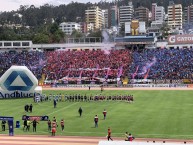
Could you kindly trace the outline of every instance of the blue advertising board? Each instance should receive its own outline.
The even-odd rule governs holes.
[[[3,121],[8,121],[9,129],[9,136],[14,136],[14,124],[13,123],[14,119],[15,118],[11,117],[0,116],[0,120]]]

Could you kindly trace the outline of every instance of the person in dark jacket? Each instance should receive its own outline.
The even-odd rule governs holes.
[[[32,113],[33,107],[32,103],[31,105],[30,103],[29,109],[30,113]]]
[[[5,130],[6,121],[4,120],[3,119],[1,125],[2,127],[2,131],[6,131]]]
[[[35,118],[32,122],[33,126],[33,132],[37,132],[36,131],[37,124],[39,124],[36,120]]]
[[[81,118],[82,115],[82,111],[83,112],[82,108],[80,107],[78,111]]]

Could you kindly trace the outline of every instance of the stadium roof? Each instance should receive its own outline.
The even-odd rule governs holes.
[[[128,36],[124,37],[119,37],[115,38],[115,41],[116,45],[120,45],[135,44],[150,44],[154,43],[154,40],[155,38],[151,36]]]

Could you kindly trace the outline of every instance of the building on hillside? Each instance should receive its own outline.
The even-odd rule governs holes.
[[[80,31],[83,33],[87,33],[87,23],[85,22],[81,22],[79,23],[80,25]]]
[[[155,15],[156,11],[157,3],[152,3],[152,9],[151,14],[152,12],[151,20],[154,21],[155,21]]]
[[[109,9],[104,9],[106,10],[102,10],[104,19],[103,18],[104,21],[103,23],[104,27],[105,28],[109,28],[109,18],[110,12],[109,14]]]
[[[179,28],[177,29],[182,29],[182,5],[180,4],[175,4],[171,2],[170,1],[170,5],[168,7],[168,25],[172,27],[174,29]]]
[[[65,34],[70,35],[71,35],[74,30],[80,31],[80,24],[73,22],[64,22],[60,24],[59,27]]]
[[[155,17],[155,21],[164,21],[165,17],[165,10],[163,6],[157,6],[156,8]]]
[[[135,9],[135,19],[137,19],[141,22],[145,22],[146,24],[147,25],[148,25],[149,19],[149,9],[142,6],[141,6]]]
[[[152,21],[151,26],[147,28],[147,33],[150,37],[151,36],[161,37],[162,34],[161,29],[163,26],[164,22],[162,21]]]
[[[186,24],[193,25],[193,5],[189,6],[184,8],[184,23]]]
[[[162,21],[152,21],[151,23],[151,27],[158,27],[160,29],[163,25],[164,22]]]
[[[131,21],[133,18],[134,14],[134,10],[132,2],[131,3],[130,1],[128,6],[120,6],[119,9],[119,27],[122,27],[120,26],[125,25],[125,22],[131,22]]]
[[[160,35],[162,35],[159,27],[155,26],[151,27],[150,26],[147,30],[148,36],[160,37]]]
[[[88,25],[87,23],[87,32],[92,31],[94,31],[94,24],[93,23],[89,23]]]
[[[163,22],[165,18],[165,10],[163,6],[157,6],[156,2],[155,4],[154,2],[152,5],[152,15],[151,20],[154,21],[162,21]]]
[[[117,27],[118,25],[119,11],[118,7],[115,5],[116,6],[112,6],[110,10],[110,14],[109,23],[109,27]]]
[[[104,16],[101,9],[97,6],[92,6],[94,7],[90,7],[87,11],[86,9],[85,12],[86,23],[89,24],[91,23],[94,24],[94,30],[101,30],[103,28],[104,22]]]

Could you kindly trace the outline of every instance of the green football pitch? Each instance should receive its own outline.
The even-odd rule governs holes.
[[[24,99],[14,99],[0,100],[0,116],[10,116],[14,117],[14,123],[19,120],[21,125],[19,129],[15,128],[15,134],[36,134],[49,135],[50,133],[47,129],[47,122],[39,122],[36,133],[32,133],[32,125],[29,132],[23,132],[23,122],[21,119],[22,115],[39,116],[44,115],[48,115],[51,120],[55,116],[59,123],[61,119],[65,119],[65,128],[64,132],[61,131],[60,124],[57,129],[57,135],[84,136],[107,136],[107,127],[111,127],[113,137],[124,137],[124,133],[127,131],[132,133],[135,137],[148,138],[174,138],[193,139],[193,91],[148,91],[110,91],[106,90],[101,94],[105,95],[132,94],[134,97],[134,103],[129,103],[122,101],[107,101],[75,102],[58,102],[57,108],[53,108],[53,101],[49,101],[40,103],[34,103],[32,98]],[[60,94],[58,93],[67,94],[82,94],[93,95],[100,94],[100,91],[44,91],[43,94]],[[25,113],[24,109],[24,105],[33,103],[33,113]],[[99,115],[99,127],[94,129],[94,119],[95,115]],[[82,117],[79,117],[78,111],[78,107],[82,107],[83,111]],[[107,111],[107,117],[104,121],[102,113],[105,108]],[[0,128],[0,134],[8,134],[8,129],[3,133]]]

